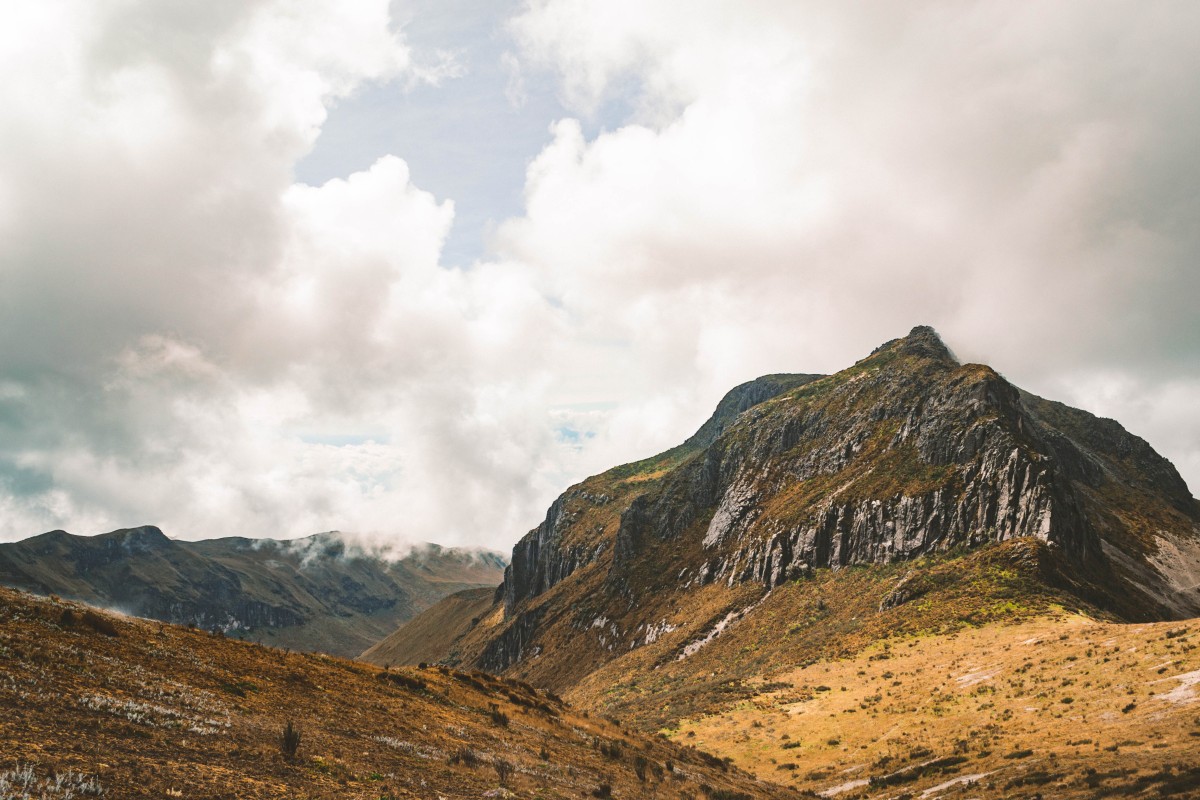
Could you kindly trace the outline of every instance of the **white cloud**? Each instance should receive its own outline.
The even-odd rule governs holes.
[[[585,118],[614,94],[637,97],[629,124],[587,140],[572,119],[555,124],[553,141],[528,169],[527,214],[500,229],[501,250],[540,268],[546,285],[578,318],[579,330],[623,342],[599,374],[614,374],[626,362],[636,365],[628,391],[654,407],[677,386],[674,417],[695,422],[724,387],[763,371],[836,369],[918,322],[934,323],[963,355],[991,362],[1031,390],[1053,393],[1058,374],[1078,370],[1119,373],[1144,393],[1180,390],[1179,377],[1200,375],[1200,318],[1189,300],[1200,292],[1200,233],[1183,221],[1198,210],[1194,186],[1200,174],[1192,143],[1200,134],[1200,58],[1191,41],[1200,12],[1182,4],[1134,15],[1122,4],[912,3],[863,7],[824,3],[700,3],[660,0],[602,7],[579,0],[535,1],[512,25],[529,62],[559,73],[566,98]],[[1175,417],[1182,429],[1152,440],[1200,483],[1195,444],[1200,422]],[[679,422],[647,440],[664,447],[685,433]],[[642,413],[629,395],[622,413]],[[1130,408],[1134,430],[1146,420]]]
[[[335,527],[393,539],[507,544],[536,522],[565,481],[681,442],[732,384],[767,372],[836,370],[919,322],[936,324],[961,356],[989,361],[1029,389],[1114,415],[1177,460],[1194,486],[1200,478],[1200,331],[1195,142],[1200,136],[1199,62],[1189,37],[1200,13],[1185,5],[1138,9],[1103,3],[848,6],[828,3],[538,0],[511,22],[514,101],[551,71],[582,121],[559,119],[526,173],[526,213],[499,226],[491,260],[455,270],[440,263],[458,198],[437,197],[414,183],[403,152],[318,187],[291,178],[332,108],[370,82],[438,83],[464,79],[459,53],[414,53],[382,2],[73,3],[61,0],[6,10],[0,26],[0,426],[0,505],[9,538],[60,525],[83,533],[150,521],[177,535],[298,535]],[[628,118],[587,136],[617,109]]]
[[[527,523],[531,495],[547,489],[528,473],[543,461],[553,430],[530,415],[543,389],[528,341],[554,331],[554,317],[515,266],[491,265],[466,273],[440,267],[439,253],[453,219],[453,205],[413,186],[404,160],[388,156],[361,173],[317,187],[292,184],[291,167],[310,149],[331,104],[368,81],[440,82],[460,72],[446,53],[415,57],[388,19],[386,3],[217,3],[195,6],[151,3],[39,4],[5,19],[0,169],[6,237],[0,249],[4,312],[0,362],[7,391],[0,398],[5,535],[17,538],[60,524],[82,533],[151,521],[180,536],[305,534],[336,527],[404,540],[506,540]]]

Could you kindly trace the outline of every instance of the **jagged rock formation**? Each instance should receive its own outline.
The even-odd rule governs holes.
[[[959,363],[932,328],[916,327],[908,336],[884,344],[855,365],[834,375],[769,376],[738,387],[722,401],[714,417],[683,445],[652,459],[617,468],[572,487],[553,504],[544,522],[517,544],[492,614],[458,643],[457,659],[566,686],[602,663],[654,640],[692,602],[717,587],[741,602],[819,569],[879,565],[1018,540],[1031,542],[1044,577],[1083,599],[1127,618],[1152,619],[1200,615],[1200,508],[1171,464],[1116,423],[1024,393],[987,366]],[[713,621],[737,619],[727,605]]]
[[[580,487],[574,487],[552,504],[544,521],[514,546],[510,565],[505,572],[505,579],[497,598],[503,598],[506,611],[510,613],[520,601],[539,595],[571,574],[580,567],[591,563],[600,557],[608,543],[605,538],[575,542],[575,531],[581,513],[567,507],[581,504],[602,507],[617,499],[605,492],[592,492]],[[680,446],[649,461],[616,468],[614,474],[636,476],[642,467],[680,460],[713,444],[743,412],[784,392],[819,379],[821,375],[806,374],[802,375],[769,375],[737,386],[724,397],[713,414],[692,437]]]
[[[496,586],[506,562],[496,553],[450,550],[427,544],[396,560],[350,546],[335,532],[293,541],[255,540],[235,537],[194,542],[172,540],[155,526],[142,526],[87,538],[56,530],[16,543],[0,544],[0,583],[40,594],[54,594],[101,605],[144,617],[222,631],[296,649],[311,649],[352,656],[448,594],[468,588]]]

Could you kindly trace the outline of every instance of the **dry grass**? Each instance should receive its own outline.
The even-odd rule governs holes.
[[[600,652],[612,659],[563,690],[572,701],[602,713],[613,713],[648,731],[672,726],[681,718],[706,714],[752,692],[751,682],[801,665],[849,657],[890,638],[950,632],[998,621],[1009,624],[1045,613],[1055,607],[1087,608],[1069,596],[1054,590],[1040,580],[1042,544],[1032,540],[1016,540],[964,554],[947,554],[906,563],[834,570],[817,570],[811,577],[777,587],[766,595],[749,585],[731,589],[719,583],[693,589],[686,604],[674,604],[662,612],[662,634],[651,644],[617,653]],[[573,651],[588,659],[599,645],[600,629],[590,629],[570,642]],[[551,659],[533,659],[513,671],[530,670],[536,683],[550,674]],[[693,647],[731,613],[750,609],[701,648]],[[898,586],[906,586],[906,601],[881,609],[885,599],[894,596]]]
[[[899,791],[912,796],[1032,797],[1197,796],[1200,792],[1200,771],[1194,757],[1200,746],[1200,624],[1118,625],[1062,612],[1012,625],[994,624],[942,634],[885,641],[850,658],[830,660],[772,675],[755,693],[711,715],[684,721],[671,734],[680,741],[694,743],[764,777],[836,797],[895,797]]]
[[[470,797],[579,798],[607,785],[613,797],[701,798],[705,788],[755,797],[788,797],[792,792],[758,782],[708,755],[656,737],[639,736],[603,719],[575,713],[556,698],[526,684],[442,668],[389,670],[328,656],[291,653],[149,621],[101,615],[118,634],[111,637],[84,625],[61,625],[65,608],[82,617],[86,607],[0,589],[0,758],[0,787],[16,792],[33,786],[34,796],[73,796],[229,798],[461,798]],[[291,720],[300,734],[294,757],[285,756],[281,733]]]

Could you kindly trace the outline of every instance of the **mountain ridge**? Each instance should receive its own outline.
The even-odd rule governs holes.
[[[506,560],[499,554],[420,545],[396,559],[363,548],[334,531],[294,540],[253,539],[230,537],[191,541],[169,539],[158,527],[147,525],[86,537],[55,530],[17,542],[0,544],[0,583],[41,594],[55,594],[154,619],[220,630],[230,635],[260,637],[280,646],[354,655],[402,622],[454,591],[496,585]]]

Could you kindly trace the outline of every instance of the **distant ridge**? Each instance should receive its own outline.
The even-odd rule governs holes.
[[[479,550],[450,549],[431,544],[419,546],[395,561],[363,550],[337,533],[325,533],[290,541],[233,537],[198,541],[171,540],[156,526],[141,526],[89,537],[56,530],[14,543],[0,544],[0,584],[45,595],[54,594],[154,619],[198,626],[285,647],[354,656],[397,626],[446,595],[465,589],[496,586],[507,562],[500,554]]]

